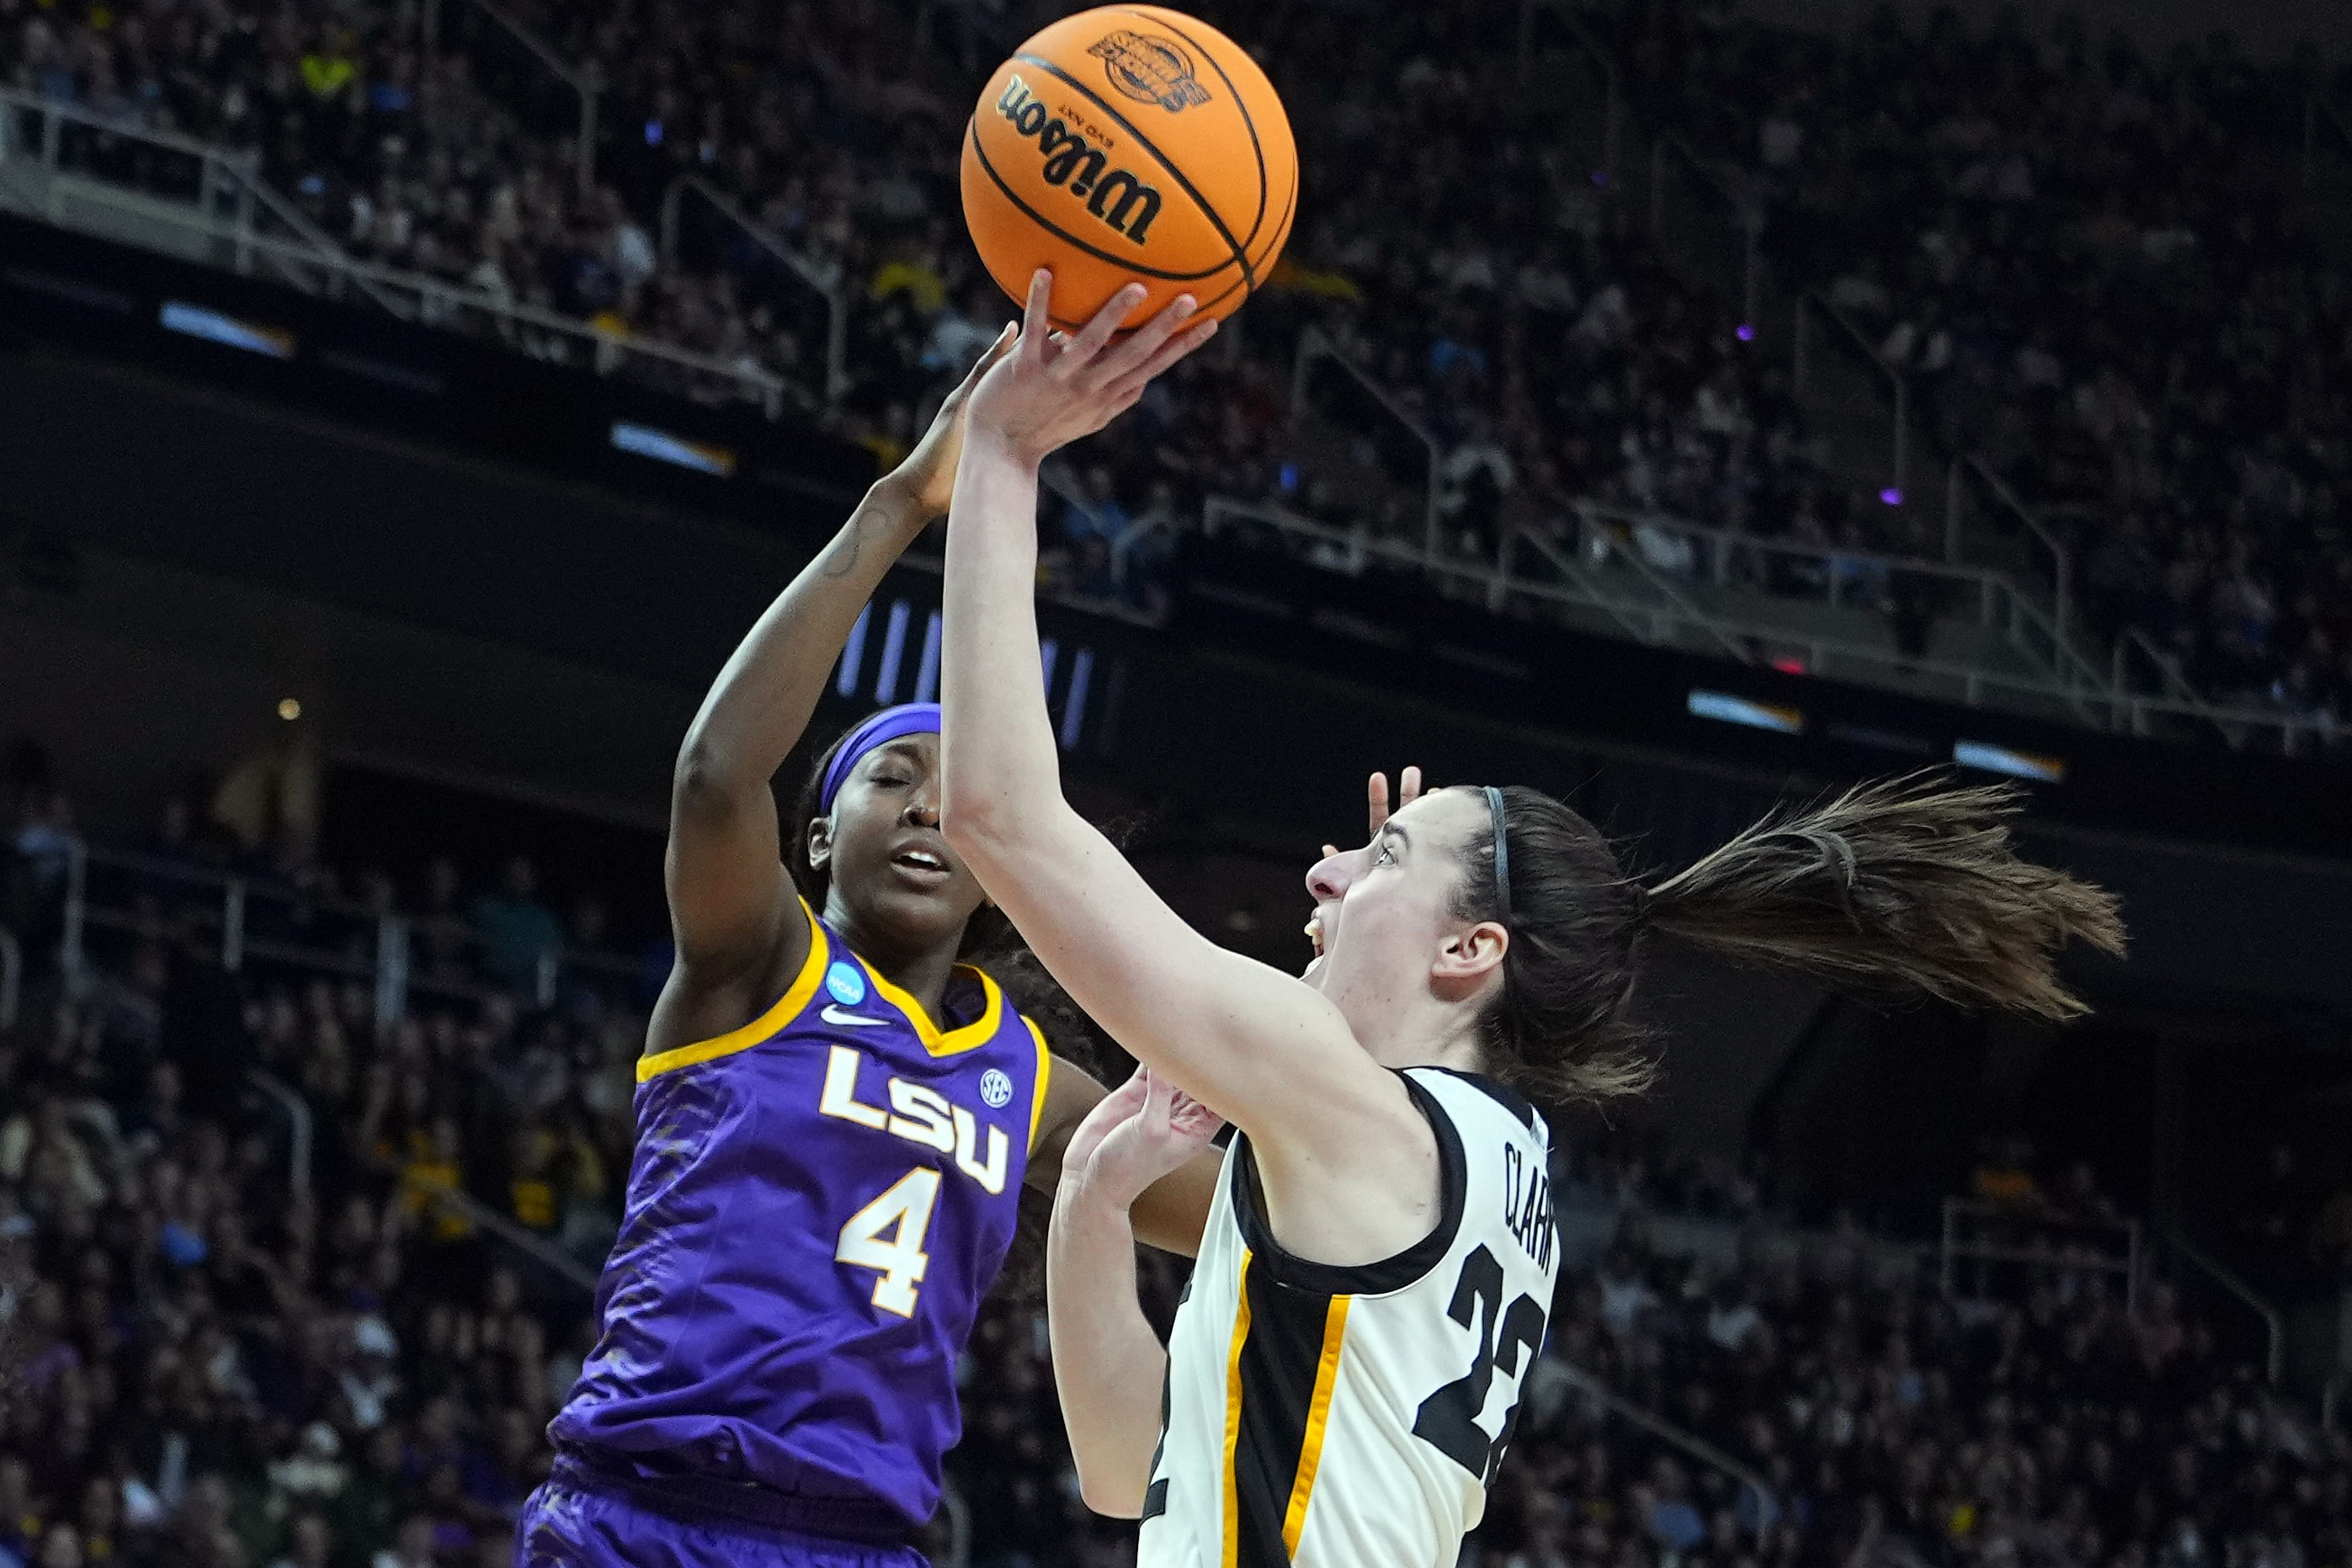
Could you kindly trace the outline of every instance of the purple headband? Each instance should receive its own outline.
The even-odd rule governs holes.
[[[829,813],[840,788],[859,760],[876,748],[908,735],[940,733],[941,729],[941,707],[936,703],[916,703],[884,708],[870,716],[852,730],[837,748],[824,778],[819,804],[820,811]]]

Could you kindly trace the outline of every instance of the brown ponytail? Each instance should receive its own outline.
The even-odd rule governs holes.
[[[2094,886],[2017,857],[2008,826],[2022,805],[2014,787],[1940,788],[1933,776],[1916,775],[1864,784],[1811,810],[1771,815],[1648,893],[1645,915],[1653,927],[1728,955],[1769,963],[1865,996],[1929,995],[1963,1007],[1994,1007],[2061,1020],[2089,1010],[2054,974],[2055,956],[2074,937],[2109,954],[2121,954],[2126,937],[2114,897]]]
[[[1655,1073],[1648,1040],[1629,1011],[1643,937],[1656,930],[1737,958],[1764,962],[1870,999],[1933,996],[1964,1007],[1997,1007],[2062,1019],[2087,1010],[2055,976],[2055,955],[2073,937],[2117,954],[2125,939],[2115,900],[2104,891],[2017,857],[2009,831],[2021,798],[2011,787],[1949,788],[1929,774],[1859,785],[1824,805],[1768,816],[1687,869],[1647,889],[1624,874],[1606,841],[1578,813],[1538,791],[1515,787],[1503,790],[1510,880],[1507,918],[1496,886],[1494,844],[1485,833],[1471,841],[1454,906],[1462,918],[1503,918],[1510,933],[1502,985],[1482,1022],[1490,1070],[1541,1102],[1605,1098],[1646,1089]]]

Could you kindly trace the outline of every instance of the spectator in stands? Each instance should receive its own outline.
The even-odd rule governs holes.
[[[634,1017],[519,1024],[497,998],[480,1021],[436,1012],[375,1033],[361,1012],[346,1046],[368,1091],[319,1086],[320,1142],[354,1151],[306,1205],[288,1199],[282,1159],[246,1157],[262,1110],[226,1098],[205,1114],[170,1113],[170,1080],[131,1079],[119,1105],[75,1085],[91,1041],[73,1009],[41,1010],[18,1043],[22,1058],[68,1068],[57,1091],[0,1070],[0,1243],[39,1263],[19,1318],[16,1398],[0,1411],[0,1548],[138,1563],[294,1563],[446,1568],[498,1555],[512,1505],[548,1462],[539,1427],[580,1365],[585,1299],[486,1261],[486,1239],[436,1218],[430,1193],[505,1179],[499,1207],[541,1223],[607,1182],[581,1169],[625,1160],[626,1123],[590,1110],[583,1078],[565,1073],[552,1111],[524,1111],[534,1074],[503,1071],[547,1030],[583,1030],[585,1060],[626,1070]],[[2344,1445],[2264,1399],[2167,1291],[2129,1316],[2096,1278],[2054,1270],[2021,1305],[1946,1301],[1918,1281],[1906,1255],[1854,1235],[1798,1245],[1759,1219],[1755,1186],[1726,1169],[1601,1158],[1601,1140],[1571,1140],[1587,1168],[1559,1173],[1562,1199],[1619,1219],[1598,1269],[1572,1258],[1551,1324],[1554,1354],[1769,1479],[1770,1507],[1707,1464],[1603,1413],[1551,1359],[1537,1367],[1477,1548],[1481,1561],[1599,1568],[1832,1568],[1884,1561],[1991,1568],[2035,1554],[2111,1568],[2196,1561],[2259,1568],[2326,1568],[2349,1555]],[[1126,1534],[1076,1509],[1046,1381],[1036,1301],[1012,1295],[992,1303],[974,1339],[967,1443],[950,1463],[974,1526],[975,1562],[1055,1568],[1118,1561]],[[1666,1201],[1738,1227],[1747,1249],[1728,1267],[1654,1249],[1647,1213]],[[330,987],[283,989],[253,978],[263,1035],[305,1040],[348,1009]],[[168,988],[193,981],[193,970],[131,967],[119,983]],[[1179,1273],[1160,1261],[1144,1270],[1155,1312],[1171,1310]],[[136,951],[100,948],[102,967]]]

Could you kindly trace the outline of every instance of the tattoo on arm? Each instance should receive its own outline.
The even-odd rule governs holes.
[[[855,571],[869,535],[900,532],[908,537],[898,541],[902,549],[919,529],[918,520],[911,516],[912,509],[871,494],[862,500],[839,535],[827,545],[820,575],[835,580]]]

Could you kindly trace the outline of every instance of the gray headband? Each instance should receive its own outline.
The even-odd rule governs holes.
[[[1491,814],[1496,886],[1504,923],[1508,925],[1512,915],[1507,841],[1506,828],[1505,800],[1501,789],[1490,785],[1483,788]]]

